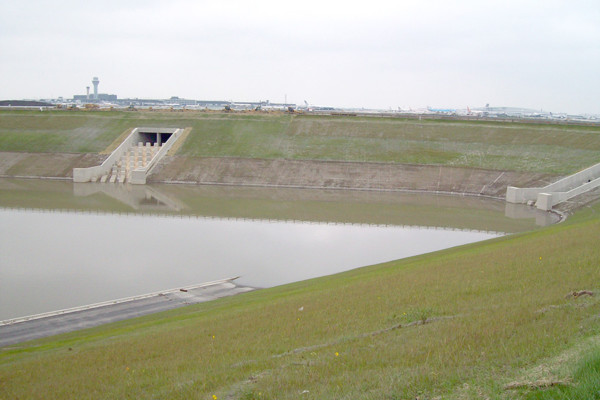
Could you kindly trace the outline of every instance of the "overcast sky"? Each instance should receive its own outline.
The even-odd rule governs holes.
[[[83,94],[94,76],[100,77],[99,91],[124,97],[155,98],[179,97],[208,100],[265,101],[301,103],[306,99],[310,104],[373,108],[444,107],[515,106],[559,112],[600,114],[600,1],[455,0],[339,1],[320,0],[276,1],[107,0],[95,1],[22,1],[0,0],[0,99],[45,98]]]

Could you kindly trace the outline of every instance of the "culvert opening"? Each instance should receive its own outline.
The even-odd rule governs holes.
[[[153,146],[156,142],[160,147],[164,144],[169,140],[173,133],[166,133],[144,132],[139,132],[140,141],[144,144],[149,143]]]
[[[160,142],[159,142],[161,145],[165,143],[169,140],[172,135],[172,133],[161,133],[160,136]]]
[[[153,145],[158,142],[158,135],[160,134],[148,132],[141,132],[139,134],[140,140],[145,146],[147,142],[148,144],[149,142],[152,146]]]

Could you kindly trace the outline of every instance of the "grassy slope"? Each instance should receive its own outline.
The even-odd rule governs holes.
[[[573,400],[596,400],[600,398],[600,391],[597,390],[600,388],[600,346],[596,345],[590,348],[588,353],[577,363],[572,374],[573,378],[568,380],[558,381],[553,382],[558,383],[549,389],[532,391],[525,396],[526,400],[562,400],[566,399]]]
[[[600,301],[595,297],[565,299],[565,295],[575,289],[598,289],[600,250],[596,243],[600,233],[600,204],[576,214],[565,223],[536,231],[355,270],[332,276],[269,289],[155,315],[30,343],[0,352],[0,398],[213,398],[268,398],[287,399],[303,398],[392,399],[442,396],[446,398],[506,397],[503,384],[520,379],[529,369],[599,333]],[[406,325],[429,317],[429,324]]]
[[[540,126],[536,125],[447,121],[424,121],[372,118],[352,118],[303,116],[299,117],[281,116],[238,120],[234,119],[205,121],[200,128],[194,130],[181,154],[195,156],[229,156],[261,158],[316,159],[335,160],[434,164],[554,173],[566,173],[578,170],[599,161],[597,153],[600,148],[600,128],[552,126]]]
[[[234,157],[308,159],[433,164],[564,174],[573,172],[600,161],[597,156],[600,149],[600,127],[554,126],[543,125],[453,121],[421,121],[384,118],[269,115],[163,112],[70,112],[0,111],[0,151],[67,152],[101,152],[126,129],[137,126],[165,126],[194,127],[179,154],[195,157]]]
[[[537,231],[365,268],[330,277],[303,282],[48,339],[3,350],[0,354],[0,398],[213,398],[298,398],[304,390],[303,398],[403,398],[442,395],[446,398],[504,397],[503,384],[517,378],[549,356],[555,355],[598,334],[600,304],[595,298],[565,299],[565,293],[577,289],[595,289],[598,278],[600,205],[576,215],[565,224]],[[0,151],[100,152],[126,128],[139,125],[194,126],[194,131],[180,152],[193,156],[287,157],[433,163],[567,173],[596,162],[600,141],[597,128],[549,127],[491,124],[352,119],[352,126],[344,119],[291,118],[287,116],[249,116],[119,113],[69,115],[64,113],[0,113]],[[431,323],[381,331],[431,317]]]
[[[99,152],[106,147],[131,124],[126,115],[117,118],[113,115],[104,115],[88,113],[53,112],[34,112],[30,111],[12,112],[0,112],[0,150],[5,151],[53,152]]]

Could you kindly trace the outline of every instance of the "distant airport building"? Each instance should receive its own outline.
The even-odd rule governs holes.
[[[91,98],[90,95],[89,86],[86,87],[86,95],[74,95],[73,100],[77,102],[89,102],[89,103],[105,101],[109,102],[113,102],[117,101],[117,95],[111,94],[106,94],[98,93],[99,80],[98,77],[94,77],[92,82],[94,89],[93,95]]]
[[[88,102],[109,101],[117,101],[117,95],[111,94],[104,94],[100,93],[97,95],[97,99],[92,98],[88,98],[90,97],[86,95],[74,95],[73,98],[74,101]]]

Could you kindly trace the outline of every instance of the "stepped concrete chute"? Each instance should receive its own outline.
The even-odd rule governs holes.
[[[74,168],[73,173],[73,181],[77,183],[90,182],[145,184],[147,175],[156,164],[168,151],[182,134],[184,130],[177,128],[153,128],[137,127],[131,133],[111,154],[101,165],[87,168]]]
[[[545,210],[551,210],[553,206],[596,188],[600,186],[600,163],[557,181],[544,187],[538,188],[517,188],[511,186],[507,187],[506,197],[506,201],[512,203],[534,203],[538,209]]]

